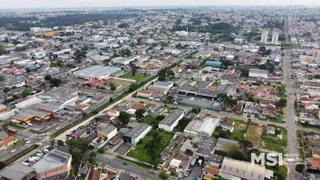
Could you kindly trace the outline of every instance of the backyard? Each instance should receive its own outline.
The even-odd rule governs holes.
[[[138,159],[138,160],[152,164],[154,161],[154,160],[156,157],[151,156],[149,152],[147,151],[149,150],[148,145],[152,140],[153,142],[152,132],[154,131],[158,131],[158,134],[159,132],[161,138],[159,146],[155,151],[156,155],[159,156],[162,151],[168,144],[172,138],[173,137],[173,133],[169,133],[167,132],[163,133],[158,130],[154,130],[150,132],[149,133],[144,139],[143,139],[139,142],[134,150],[129,152],[127,155],[134,158]]]
[[[264,128],[257,125],[249,125],[248,129],[247,130],[246,136],[246,140],[248,140],[252,142],[254,147],[259,147],[257,148],[261,147],[262,143],[262,138],[261,138],[263,131]]]

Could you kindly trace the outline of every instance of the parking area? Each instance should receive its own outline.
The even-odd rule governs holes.
[[[24,159],[24,162],[23,160],[22,164],[30,167],[40,160],[42,157],[50,152],[49,148],[51,147],[49,146],[46,146],[42,147],[29,157]]]

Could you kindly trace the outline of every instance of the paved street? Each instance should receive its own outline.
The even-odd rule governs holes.
[[[98,154],[96,158],[97,161],[112,167],[117,169],[121,169],[126,171],[127,172],[132,173],[138,176],[152,180],[160,180],[160,179],[157,174],[152,173],[150,170],[143,169],[134,165],[127,163],[127,165],[124,165],[122,161],[119,160],[112,156],[104,154]],[[169,178],[170,180],[175,179],[173,178]]]
[[[83,126],[87,124],[96,117],[102,114],[103,112],[116,106],[120,103],[123,101],[121,100],[128,98],[126,97],[130,97],[139,90],[139,89],[129,94],[124,98],[116,102],[115,102],[111,105],[99,112],[98,114],[91,117],[77,125],[69,129],[61,134],[54,139],[56,140],[60,140],[65,141],[66,139],[66,135],[71,133],[74,130],[80,127],[81,126]],[[157,78],[155,79],[154,80],[149,82],[144,86],[142,88],[149,85],[152,81],[153,82],[157,80]]]
[[[290,78],[291,65],[290,64],[290,55],[291,57],[290,51],[286,51],[286,55],[284,60],[283,61],[284,81],[285,79],[287,97],[286,118],[286,123],[288,134],[288,154],[291,156],[297,156],[297,158],[299,153],[298,151],[299,143],[298,145],[296,131],[300,129],[299,128],[295,123],[294,104],[295,98],[290,97],[290,95],[295,93],[294,85],[294,81]],[[289,165],[290,172],[289,175],[289,179],[301,179],[301,174],[295,171],[295,165]]]

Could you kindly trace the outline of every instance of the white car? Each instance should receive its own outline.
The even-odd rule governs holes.
[[[28,166],[29,166],[29,163],[24,162],[21,164]]]
[[[15,149],[10,152],[12,153],[16,152],[16,149]]]

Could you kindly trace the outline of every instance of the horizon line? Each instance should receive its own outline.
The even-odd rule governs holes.
[[[301,6],[315,8],[320,7],[320,3],[316,5],[315,4],[305,5],[306,4],[302,4],[284,5],[286,4],[280,5],[271,5],[273,4],[265,5],[219,5],[153,5],[137,5],[131,6],[133,5],[121,6],[122,5],[116,6],[86,6],[68,7],[46,7],[48,6],[40,7],[4,7],[6,8],[0,7],[0,10],[6,10],[25,9],[69,9],[88,8],[154,8],[173,7],[177,8],[190,7],[296,7]]]

